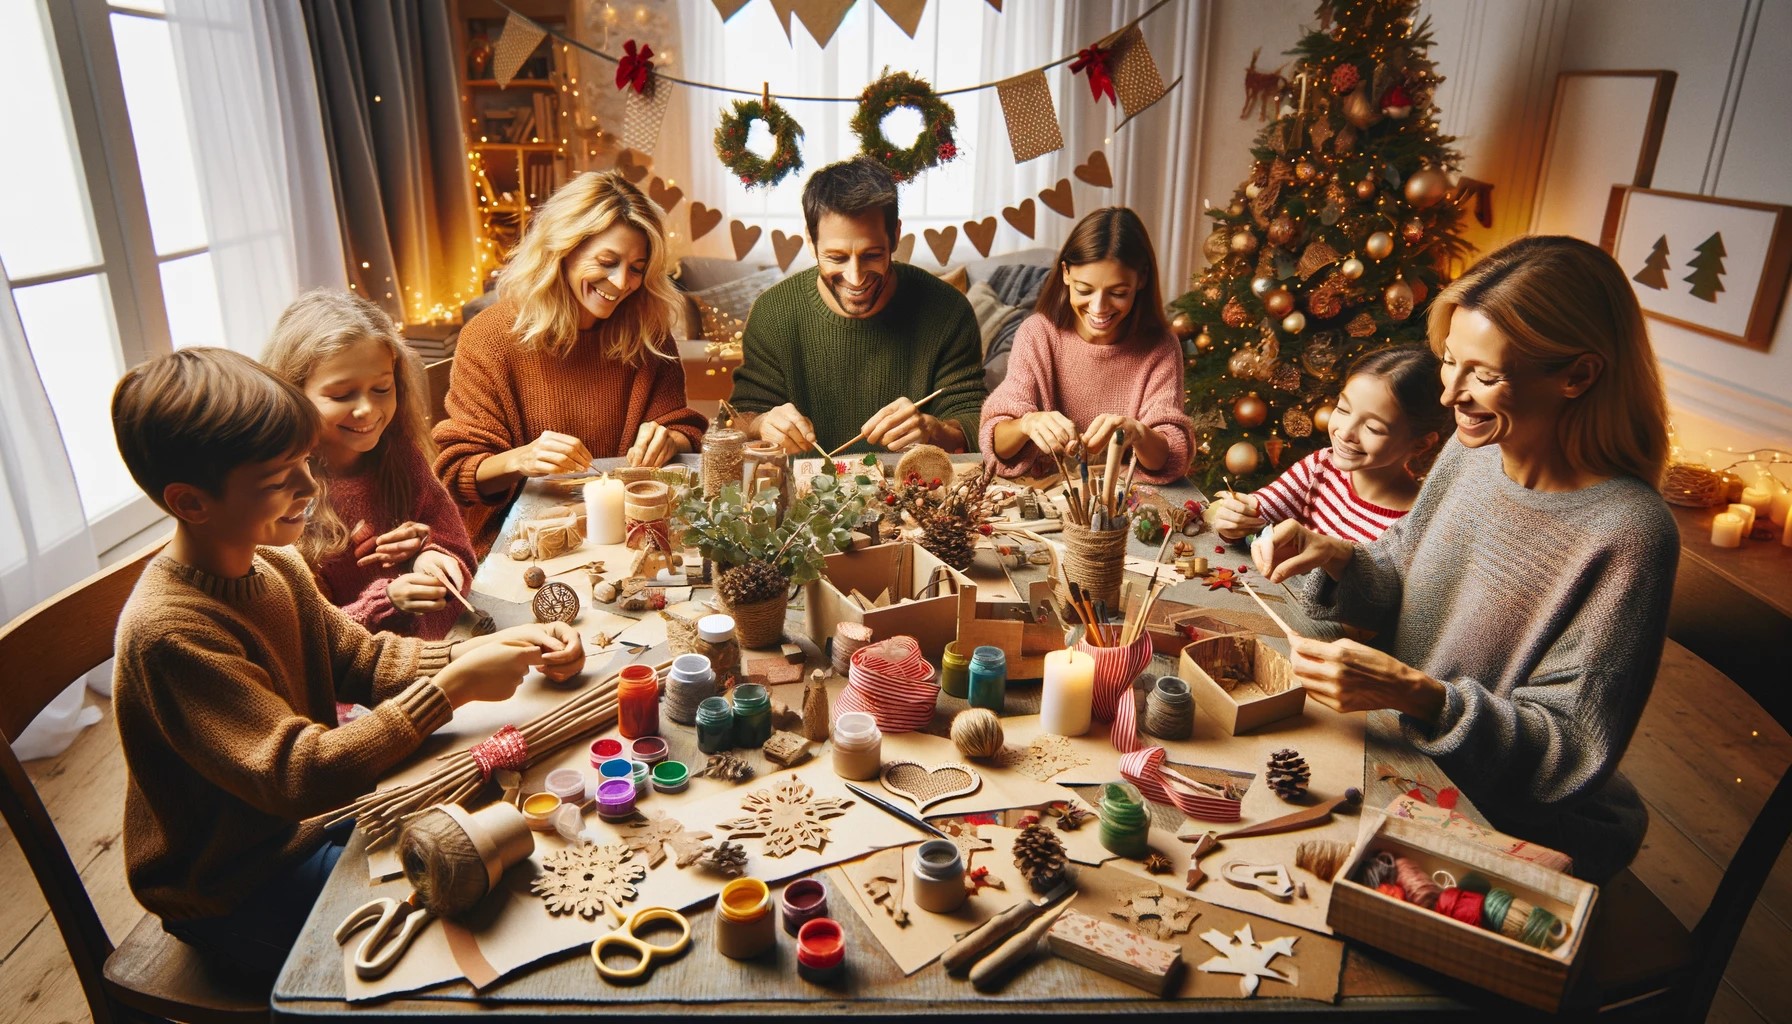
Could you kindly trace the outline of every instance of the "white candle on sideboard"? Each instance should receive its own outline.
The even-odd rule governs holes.
[[[1792,548],[1792,516],[1788,516],[1782,528],[1781,541],[1782,545],[1787,547]]]
[[[1742,535],[1746,537],[1752,531],[1756,516],[1754,506],[1740,503],[1733,503],[1728,506],[1727,513],[1739,517],[1742,522]]]
[[[583,491],[586,510],[588,534],[593,544],[610,545],[623,543],[625,539],[625,516],[624,512],[625,486],[621,480],[603,477],[585,483]]]
[[[1741,501],[1755,510],[1758,517],[1767,518],[1773,502],[1773,490],[1770,482],[1765,480],[1758,480],[1755,484],[1745,488],[1743,492]]]
[[[1711,543],[1715,546],[1723,548],[1738,548],[1745,533],[1745,524],[1742,515],[1731,512],[1717,514],[1713,521],[1711,537]]]
[[[1068,737],[1084,735],[1090,729],[1093,693],[1094,659],[1088,654],[1072,649],[1048,652],[1045,656],[1040,708],[1041,725],[1044,732]]]
[[[1792,488],[1780,488],[1773,498],[1770,509],[1770,517],[1774,522],[1785,524],[1791,516],[1792,510]]]

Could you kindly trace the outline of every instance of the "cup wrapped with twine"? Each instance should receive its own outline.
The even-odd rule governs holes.
[[[1116,604],[1124,572],[1124,561],[1130,529],[1124,525],[1110,530],[1093,530],[1067,519],[1061,524],[1064,543],[1063,578],[1066,583],[1075,583],[1088,595],[1111,606]]]

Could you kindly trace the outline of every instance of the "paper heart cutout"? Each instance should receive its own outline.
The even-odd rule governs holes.
[[[682,199],[684,194],[681,189],[667,184],[660,178],[656,176],[651,180],[648,190],[649,197],[662,208],[662,212],[670,213]]]
[[[624,149],[617,155],[616,168],[630,182],[638,184],[647,177],[651,164],[651,159],[631,149]]]
[[[907,263],[911,261],[915,243],[915,237],[912,233],[903,235],[896,247],[894,257],[897,262]]]
[[[1069,178],[1063,178],[1053,187],[1038,193],[1039,200],[1048,208],[1066,218],[1074,217],[1074,205]]]
[[[978,221],[968,221],[963,224],[965,234],[981,256],[987,257],[998,225],[995,217],[991,216]]]
[[[916,805],[918,813],[924,812],[929,806],[950,799],[975,793],[981,787],[981,777],[975,769],[960,763],[948,763],[929,767],[911,760],[898,760],[885,763],[880,774],[880,782],[887,791],[910,801]]]
[[[787,270],[791,262],[801,250],[803,243],[803,238],[802,234],[786,235],[781,230],[773,230],[771,234],[772,246],[781,272]]]
[[[937,262],[942,266],[946,265],[956,244],[958,231],[955,226],[949,225],[943,229],[937,230],[930,228],[924,230],[923,235]]]
[[[749,252],[754,248],[762,233],[762,228],[755,226],[750,227],[737,220],[730,222],[731,237],[737,261],[744,260]]]
[[[1028,238],[1034,238],[1036,207],[1034,199],[1024,199],[1017,207],[1003,207],[1002,213],[1005,220],[1016,230]]]
[[[723,218],[722,212],[708,207],[699,201],[694,201],[689,210],[690,237],[692,241],[699,239],[718,226]]]
[[[1111,187],[1113,183],[1110,168],[1104,153],[1098,150],[1091,153],[1087,161],[1073,169],[1073,173],[1076,178],[1091,185],[1104,188]]]

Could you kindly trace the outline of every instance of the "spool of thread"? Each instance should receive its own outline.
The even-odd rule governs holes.
[[[1098,805],[1099,819],[1099,839],[1102,846],[1117,855],[1130,858],[1141,858],[1149,852],[1149,818],[1140,792],[1129,783],[1108,783],[1103,788],[1103,795]]]
[[[667,718],[676,723],[686,725],[694,725],[697,708],[702,701],[715,695],[716,687],[715,675],[709,659],[701,654],[687,653],[675,658],[667,675],[666,690],[663,702],[663,710]]]
[[[418,902],[438,916],[453,919],[469,913],[496,885],[506,869],[528,858],[534,851],[534,837],[519,811],[509,803],[498,802],[471,813],[454,804],[437,805],[409,818],[401,830],[398,842],[400,861],[407,880],[417,893]]]
[[[667,760],[654,766],[652,772],[652,785],[655,791],[665,793],[681,792],[687,788],[689,781],[689,768],[683,762]]]
[[[1167,675],[1159,678],[1147,696],[1144,727],[1148,734],[1162,739],[1177,740],[1189,738],[1193,731],[1194,703],[1188,683],[1177,676]]]
[[[593,768],[600,768],[605,761],[619,757],[623,751],[623,744],[615,738],[605,737],[593,742],[590,749],[590,763]]]
[[[1424,870],[1408,858],[1395,857],[1395,880],[1405,892],[1407,901],[1426,909],[1436,908],[1441,889]]]
[[[855,652],[871,643],[873,631],[862,623],[847,621],[843,621],[837,624],[831,650],[831,662],[836,674],[844,677],[849,675],[853,656]]]
[[[801,878],[788,883],[781,894],[779,902],[783,930],[794,937],[803,925],[812,919],[827,916],[827,888],[820,878]]]
[[[726,697],[712,696],[700,701],[696,712],[695,721],[699,750],[709,755],[733,749],[734,719],[733,709]]]
[[[558,797],[562,802],[577,804],[584,802],[587,786],[584,773],[576,769],[557,769],[549,773],[544,781],[544,790]]]
[[[635,812],[636,793],[632,780],[625,778],[609,778],[599,784],[596,794],[596,801],[600,818],[606,821],[616,822],[630,818]]]
[[[797,961],[799,975],[810,982],[823,983],[831,981],[841,973],[844,965],[844,936],[842,927],[836,920],[826,917],[818,917],[806,921],[797,932]]]
[[[1004,732],[999,718],[993,711],[982,708],[971,708],[961,712],[953,719],[950,730],[950,737],[962,755],[973,760],[993,757],[1001,751],[1004,741]]]
[[[522,803],[522,813],[528,828],[537,831],[553,831],[553,814],[561,806],[561,798],[553,793],[539,792],[526,797]]]
[[[1395,885],[1396,865],[1394,855],[1384,850],[1376,853],[1370,858],[1362,862],[1358,867],[1355,881],[1367,887],[1379,889],[1384,884]],[[1400,897],[1404,900],[1403,890]]]
[[[1339,869],[1348,858],[1351,848],[1350,844],[1334,840],[1308,840],[1299,844],[1296,849],[1295,862],[1297,867],[1308,871],[1324,881],[1332,881]]]
[[[1542,949],[1558,947],[1567,937],[1570,928],[1552,913],[1517,897],[1508,890],[1493,887],[1485,895],[1482,908],[1481,925],[1532,947]]]
[[[1459,888],[1446,888],[1440,892],[1435,908],[1440,913],[1453,919],[1472,926],[1479,927],[1485,898],[1483,894]]]
[[[666,760],[669,752],[666,741],[657,735],[634,740],[631,744],[631,759],[642,762],[651,767]]]

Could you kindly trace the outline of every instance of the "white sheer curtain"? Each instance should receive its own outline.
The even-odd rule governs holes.
[[[0,622],[9,621],[53,594],[97,571],[96,555],[74,477],[50,402],[41,382],[4,271],[0,267]],[[99,710],[84,708],[83,686],[77,681],[60,694],[12,744],[20,760],[52,756],[65,749],[81,729],[99,719]],[[110,663],[90,673],[89,684],[102,693],[110,693]]]
[[[347,278],[311,58],[301,6],[289,0],[166,0],[177,64],[189,117],[225,331],[231,347],[254,356],[260,352],[280,312],[300,291],[319,286],[345,287]]]
[[[905,233],[995,215],[999,227],[991,253],[1037,247],[1058,248],[1074,223],[1039,206],[1036,197],[1099,149],[1105,151],[1116,181],[1110,190],[1072,180],[1077,215],[1107,204],[1134,207],[1153,233],[1168,298],[1178,293],[1192,263],[1201,223],[1191,166],[1198,141],[1196,90],[1202,79],[1197,27],[1204,0],[1175,0],[1141,25],[1165,83],[1183,79],[1162,101],[1116,132],[1120,110],[1091,100],[1086,81],[1063,65],[1046,73],[1066,143],[1063,150],[1017,165],[1013,160],[998,96],[994,88],[947,98],[959,119],[960,159],[923,175],[901,192]],[[768,82],[774,94],[854,95],[886,67],[918,73],[940,91],[1005,79],[1081,49],[1148,9],[1155,0],[1030,0],[998,12],[985,3],[932,0],[912,41],[869,0],[855,2],[827,49],[820,49],[796,21],[787,43],[770,3],[751,3],[723,24],[710,0],[678,0],[683,43],[677,75],[750,90]],[[801,231],[800,192],[808,171],[855,154],[856,140],[847,128],[853,104],[784,103],[805,129],[805,169],[774,189],[746,190],[714,158],[711,136],[730,97],[706,90],[681,90],[690,156],[689,167],[672,164],[663,150],[655,172],[684,179],[686,196],[720,208],[731,218],[788,232]],[[1031,240],[1001,219],[1001,209],[1035,197],[1036,227]],[[726,222],[694,247],[703,255],[733,256]],[[885,124],[894,141],[911,137],[919,120],[905,121],[900,111]],[[978,258],[968,242],[961,239],[952,262]],[[932,266],[925,244],[916,245],[915,261]],[[765,240],[751,259],[770,258]]]

